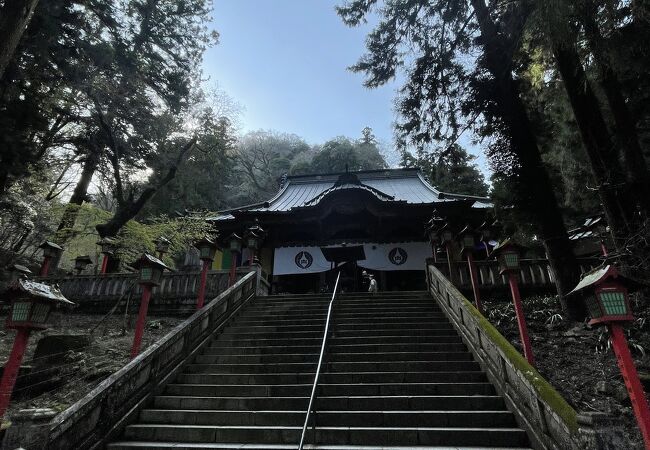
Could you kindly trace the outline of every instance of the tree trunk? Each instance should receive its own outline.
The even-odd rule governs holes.
[[[640,143],[636,128],[636,123],[626,104],[621,85],[611,63],[606,46],[595,18],[595,12],[593,3],[589,1],[584,16],[584,25],[589,44],[600,75],[600,82],[604,92],[615,123],[615,131],[618,145],[622,147],[625,172],[627,181],[630,186],[630,190],[637,204],[646,217],[650,214],[650,176]]]
[[[483,0],[471,0],[481,32],[480,42],[484,49],[485,64],[495,80],[494,100],[499,109],[500,117],[508,129],[512,150],[516,154],[519,164],[519,188],[523,199],[518,206],[533,218],[546,250],[563,311],[574,320],[582,320],[585,316],[586,311],[582,302],[568,302],[564,296],[578,284],[579,269],[554,192],[552,184],[542,161],[541,154],[525,108],[511,74],[512,61],[507,50],[508,42],[498,31]]]
[[[15,52],[21,38],[31,19],[38,0],[5,0],[4,5],[0,11],[0,80],[2,80],[5,71]]]
[[[197,139],[193,138],[181,148],[174,164],[170,167],[167,173],[156,185],[152,185],[144,189],[137,199],[129,198],[124,201],[119,203],[117,211],[109,221],[103,224],[98,224],[96,228],[101,238],[116,236],[120,229],[130,220],[134,218],[151,198],[164,186],[172,180],[175,176],[179,167],[183,160],[185,155],[195,144]]]
[[[66,242],[71,236],[71,231],[75,224],[80,207],[87,198],[88,190],[91,181],[99,165],[100,155],[97,151],[92,151],[87,157],[84,163],[81,175],[77,183],[59,224],[56,231],[55,241],[60,244]]]
[[[575,47],[558,42],[554,42],[554,55],[578,125],[606,216],[617,250],[621,250],[631,230],[634,209],[627,186],[626,179],[620,167],[618,156],[605,121],[602,114],[600,106],[582,65]]]

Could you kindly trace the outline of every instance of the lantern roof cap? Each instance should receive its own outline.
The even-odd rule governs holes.
[[[436,229],[440,227],[442,223],[446,220],[438,215],[438,211],[434,208],[431,218],[425,223],[425,227],[427,230]]]
[[[147,253],[143,253],[141,257],[130,265],[132,268],[138,269],[144,265],[152,265],[157,266],[163,269],[166,269],[173,272],[174,270],[166,265],[159,259]]]
[[[506,238],[506,239],[501,241],[493,248],[492,252],[493,254],[497,254],[507,248],[514,248],[520,250],[525,248],[525,247],[519,244],[512,239],[510,238]]]
[[[458,233],[458,237],[460,237],[464,234],[468,234],[469,233],[473,234],[476,231],[468,224]]]
[[[93,262],[89,255],[80,255],[73,259],[76,261],[84,262],[88,264],[90,264]]]
[[[204,237],[196,241],[193,245],[196,247],[200,246],[198,245],[206,244],[214,247],[218,247],[218,245],[216,241],[216,239],[212,239],[206,236],[204,236]]]
[[[9,295],[13,297],[22,294],[27,294],[32,297],[46,300],[50,302],[70,307],[74,306],[75,304],[67,299],[62,293],[57,285],[50,285],[26,279],[20,279],[10,284],[8,291]]]
[[[167,238],[164,236],[160,236],[155,240],[153,241],[156,243],[160,243],[171,244],[171,241]]]
[[[237,234],[238,233],[233,232],[225,239],[228,241],[237,240],[241,241],[242,239],[242,237]]]
[[[25,274],[32,274],[32,272],[30,269],[23,265],[18,264],[14,264],[8,267],[7,266],[7,270],[13,272],[19,272]]]
[[[585,273],[576,287],[566,295],[571,295],[588,288],[591,288],[599,285],[611,279],[614,279],[620,282],[630,289],[637,289],[642,285],[634,280],[619,273],[615,266],[611,265],[605,265]]]
[[[49,241],[46,241],[39,245],[39,248],[50,248],[58,250],[63,250],[63,248],[57,244],[53,242]]]

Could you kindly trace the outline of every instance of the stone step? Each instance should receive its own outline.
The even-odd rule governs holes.
[[[107,446],[110,450],[166,450],[170,449],[177,450],[195,450],[199,449],[216,450],[230,450],[234,449],[243,450],[296,450],[297,444],[255,444],[249,443],[245,444],[235,443],[193,443],[137,441],[121,441],[112,443]],[[506,447],[462,446],[451,449],[447,446],[396,446],[392,445],[390,448],[382,447],[383,450],[491,450],[532,450],[528,447]],[[305,444],[303,448],[306,450],[379,450],[378,446],[354,445],[327,445]]]
[[[416,312],[418,311],[444,314],[440,308],[435,304],[425,305],[416,305],[412,306],[406,305],[399,305],[395,307],[391,307],[378,305],[367,305],[356,307],[335,303],[334,312],[341,314],[353,315],[358,314],[367,314],[372,315],[377,313],[381,314],[385,314],[401,312]],[[258,307],[252,306],[242,311],[241,315],[253,315],[257,314],[270,315],[326,315],[327,311],[327,305],[321,306],[308,306],[297,308],[287,306],[281,307]]]
[[[426,336],[398,335],[351,337],[343,337],[333,334],[329,337],[328,341],[329,345],[349,345],[396,344],[403,344],[411,342],[421,344],[431,344],[462,343],[462,339],[455,333],[449,332]],[[268,339],[264,338],[242,339],[233,335],[221,335],[211,342],[213,346],[246,347],[247,346],[289,346],[297,343],[308,345],[320,346],[322,341],[322,336],[312,337],[307,337],[301,336],[294,338],[272,338]]]
[[[333,329],[330,337],[337,338],[355,338],[390,337],[395,336],[416,338],[417,337],[433,337],[438,336],[451,337],[458,336],[453,329],[446,327],[439,327],[393,329],[361,328],[354,330],[349,330]],[[264,330],[246,331],[246,328],[237,329],[230,327],[219,335],[219,340],[234,340],[238,341],[252,339],[286,339],[299,340],[307,338],[315,338],[322,340],[324,328],[320,330],[300,331],[276,331]]]
[[[486,411],[359,411],[317,411],[312,415],[315,426],[360,426],[383,427],[408,427],[416,423],[425,427],[513,427],[517,425],[511,412],[502,410]],[[305,419],[305,411],[242,411],[220,410],[184,410],[144,409],[140,415],[140,422],[156,424],[205,425],[257,425],[302,426]]]
[[[352,362],[325,362],[322,367],[323,372],[374,372],[397,371],[407,368],[411,371],[470,371],[479,370],[479,365],[474,361],[422,361]],[[317,360],[313,362],[289,363],[227,364],[223,363],[215,364],[207,364],[194,363],[187,366],[185,373],[212,373],[216,372],[225,373],[284,373],[291,372],[302,373],[315,371]]]
[[[333,316],[339,320],[344,319],[370,317],[370,318],[379,317],[412,316],[418,317],[423,315],[427,316],[446,317],[443,312],[429,308],[419,307],[412,307],[410,308],[397,308],[389,310],[385,308],[381,308],[368,311],[367,309],[353,310],[342,309],[336,308],[333,312]],[[244,319],[258,318],[270,320],[276,318],[320,318],[325,319],[327,315],[327,309],[315,311],[295,311],[294,309],[280,312],[274,311],[253,311],[247,310],[237,317]]]
[[[493,410],[505,410],[505,404],[501,396],[491,395],[457,396],[410,396],[338,396],[328,397],[322,396],[317,399],[316,409],[320,411],[342,410],[359,411],[380,410],[384,411],[399,410],[447,410],[451,411],[466,410],[472,411]],[[202,409],[257,411],[258,410],[300,410],[305,411],[309,402],[309,397],[243,397],[239,396],[229,397],[213,397],[171,396],[162,395],[154,397],[153,408],[158,409]]]
[[[337,327],[353,325],[354,326],[371,326],[375,325],[379,326],[399,324],[408,325],[416,324],[423,325],[449,323],[447,317],[438,317],[422,315],[406,316],[398,315],[391,317],[375,317],[377,318],[366,317],[343,319],[337,317],[330,319],[330,324]],[[244,326],[248,327],[257,326],[273,326],[278,327],[304,325],[323,326],[325,323],[325,319],[306,319],[284,318],[263,319],[237,318],[233,324],[235,326],[240,327]]]
[[[451,383],[391,383],[334,384],[320,383],[318,389],[318,396],[343,396],[347,395],[370,396],[417,395],[459,395],[494,395],[494,387],[488,383],[477,383],[453,382]],[[165,390],[164,395],[199,397],[304,397],[311,395],[312,383],[304,384],[270,385],[219,385],[197,384],[169,384]]]
[[[517,428],[475,428],[429,427],[408,428],[404,427],[321,427],[308,430],[307,441],[319,444],[355,444],[387,446],[396,444],[403,445],[440,445],[457,446],[462,445],[525,446],[528,442],[525,433]],[[303,427],[255,426],[176,425],[156,424],[138,424],[126,426],[125,439],[132,439],[158,441],[204,442],[226,442],[237,443],[246,442],[294,444],[299,441]]]
[[[331,362],[368,362],[375,361],[379,362],[390,361],[471,361],[473,356],[467,351],[453,352],[381,352],[368,353],[355,352],[349,353],[333,352],[326,354],[326,361]],[[319,353],[297,354],[279,353],[277,354],[256,354],[222,355],[204,354],[197,357],[194,363],[201,364],[217,364],[221,363],[228,364],[285,363],[316,362],[319,357]]]
[[[467,351],[465,345],[461,343],[452,344],[448,343],[422,343],[386,344],[382,343],[370,344],[363,344],[341,345],[329,341],[327,348],[327,354],[332,354],[340,352],[345,353],[357,353],[396,352],[419,351],[417,352],[438,351],[445,351],[458,352]],[[295,345],[241,346],[230,346],[228,342],[216,342],[212,345],[205,348],[203,355],[238,355],[261,354],[304,353],[319,353],[321,348],[319,339],[311,345]]]
[[[480,371],[450,372],[409,372],[398,371],[394,372],[373,372],[359,373],[355,372],[321,373],[320,383],[410,383],[469,382],[486,382],[487,378],[484,372]],[[253,374],[239,374],[214,372],[216,373],[191,373],[179,374],[176,383],[199,384],[303,384],[313,384],[315,372],[295,373]]]

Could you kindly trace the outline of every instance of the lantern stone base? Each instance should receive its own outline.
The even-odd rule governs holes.
[[[23,448],[29,450],[40,450],[46,447],[48,439],[51,419],[57,414],[54,410],[48,409],[24,409],[10,416],[11,425],[5,432],[4,438],[0,446],[0,450],[14,450],[18,448]]]
[[[622,424],[614,418],[606,414],[598,412],[588,412],[577,415],[577,421],[579,428],[579,438],[582,449],[619,449],[628,448],[629,442],[625,436]]]

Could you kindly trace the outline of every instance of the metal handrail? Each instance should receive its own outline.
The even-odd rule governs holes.
[[[318,384],[322,362],[324,357],[329,329],[330,319],[333,305],[337,292],[340,276],[340,271],[337,276],[331,300],[329,304],[325,327],[321,349],[312,389],[308,408],[306,414],[298,450],[302,450],[307,429]]]

